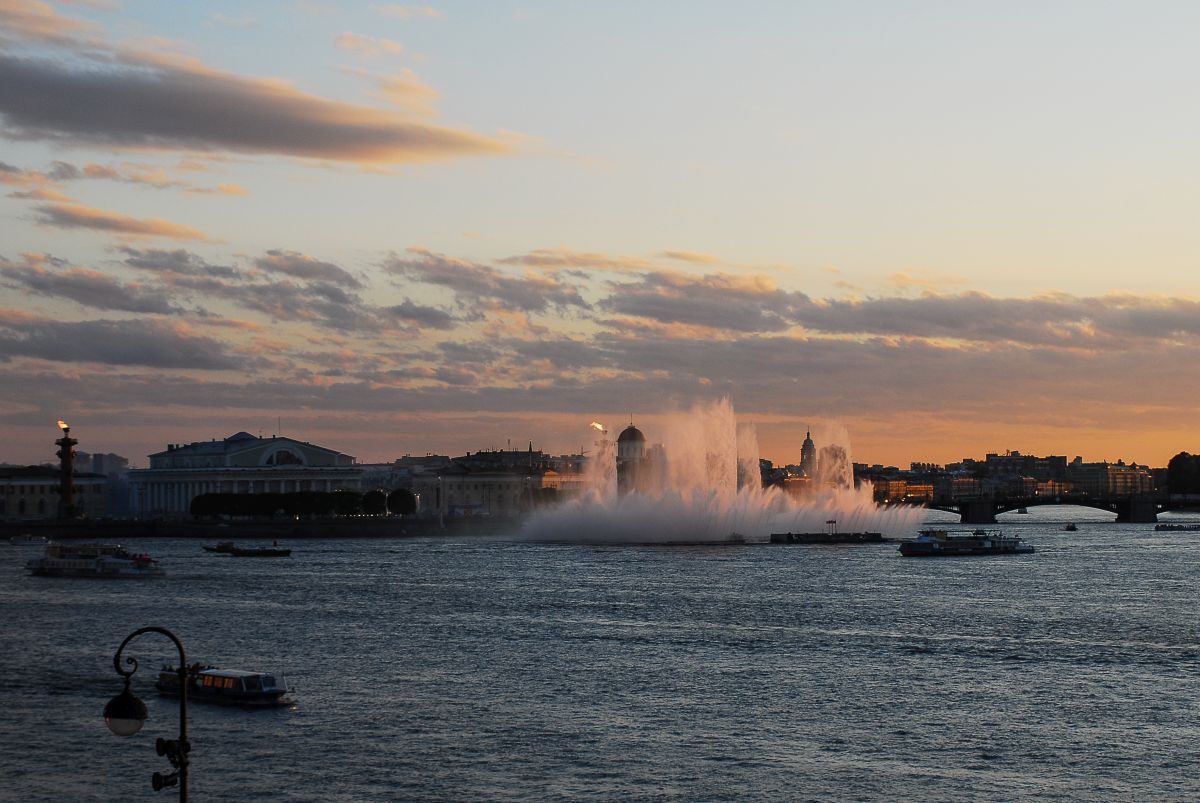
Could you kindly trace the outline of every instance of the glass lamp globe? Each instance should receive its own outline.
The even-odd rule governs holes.
[[[124,689],[121,693],[113,698],[106,704],[103,714],[106,725],[115,734],[119,736],[131,736],[140,730],[148,716],[148,712],[144,703],[131,692],[128,679]]]

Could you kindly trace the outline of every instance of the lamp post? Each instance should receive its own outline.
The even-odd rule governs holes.
[[[179,654],[179,667],[180,730],[178,740],[156,739],[156,750],[159,755],[166,755],[177,771],[164,775],[157,772],[152,775],[152,786],[155,791],[178,784],[180,803],[188,803],[188,770],[190,745],[187,738],[187,689],[188,673],[185,650],[180,640],[167,629],[155,626],[139,628],[124,639],[113,658],[114,667],[124,680],[124,688],[122,692],[110,700],[104,709],[105,723],[113,733],[119,736],[130,736],[139,731],[147,717],[146,705],[131,692],[131,676],[137,671],[138,663],[134,657],[125,658],[125,663],[132,668],[127,671],[121,666],[121,655],[127,644],[140,635],[149,632],[159,633],[169,638],[177,647]]]

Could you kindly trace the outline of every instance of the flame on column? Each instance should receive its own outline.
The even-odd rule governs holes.
[[[604,427],[601,423],[595,421],[591,421],[590,426],[595,430],[603,432],[606,431]]]
[[[59,428],[65,431],[69,429],[69,424],[61,419],[56,422]]]

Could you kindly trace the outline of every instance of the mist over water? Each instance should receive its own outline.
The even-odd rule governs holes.
[[[874,503],[870,486],[854,489],[849,439],[843,428],[828,428],[818,435],[840,437],[839,442],[821,445],[840,447],[839,459],[828,458],[810,492],[799,498],[775,487],[761,487],[758,442],[753,425],[738,423],[730,399],[721,399],[670,416],[661,433],[647,433],[651,443],[661,439],[662,451],[655,481],[642,490],[618,494],[615,443],[602,432],[587,470],[587,490],[558,506],[537,511],[526,522],[519,535],[526,540],[589,543],[619,543],[724,542],[735,534],[751,542],[767,542],[772,532],[824,532],[832,519],[841,532],[876,531],[894,537],[911,534],[922,518],[917,508],[881,507]]]

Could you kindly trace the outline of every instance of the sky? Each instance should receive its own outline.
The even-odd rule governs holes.
[[[669,415],[724,396],[756,428],[763,457],[794,464],[804,436],[848,431],[854,460],[871,463],[946,462],[1005,450],[1161,465],[1180,450],[1200,451],[1195,434],[1200,322],[1200,107],[1192,101],[1200,62],[1196,3],[724,2],[205,2],[0,0],[0,463],[52,461],[57,419],[67,419],[82,451],[122,453],[139,466],[167,444],[222,438],[242,430],[300,438],[371,461],[529,445],[555,454],[590,449],[592,420],[618,430],[632,419],[652,442]]]

